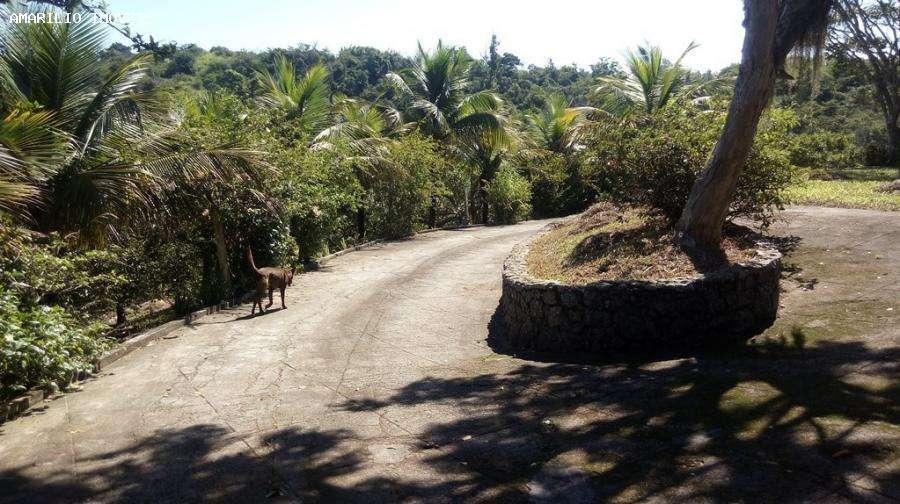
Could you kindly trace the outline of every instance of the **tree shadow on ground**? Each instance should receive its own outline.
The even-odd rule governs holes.
[[[292,427],[253,437],[240,437],[220,425],[199,425],[159,431],[128,446],[59,466],[56,473],[36,475],[33,465],[0,472],[0,502],[257,502],[261,501],[388,502],[415,500],[427,502],[493,501],[498,502],[710,501],[787,502],[828,499],[875,500],[897,495],[898,393],[897,377],[900,349],[873,349],[860,342],[824,343],[810,349],[777,342],[730,354],[645,363],[549,364],[511,360],[504,370],[451,378],[425,377],[381,398],[345,400],[335,406],[352,411],[373,411],[389,419],[412,415],[431,419],[418,436],[419,459],[373,469],[364,440],[345,430],[310,430]],[[419,477],[415,464],[423,464],[434,477]]]
[[[641,364],[634,363],[597,365],[526,363],[506,373],[447,379],[431,378],[412,383],[387,399],[348,401],[346,408],[373,411],[454,405],[466,412],[460,419],[432,423],[422,438],[444,450],[431,463],[461,462],[471,474],[453,497],[473,500],[502,488],[502,500],[543,500],[554,502],[643,501],[705,501],[787,502],[810,499],[818,492],[844,494],[851,499],[897,495],[898,468],[889,464],[898,456],[896,425],[898,385],[864,379],[882,373],[895,373],[899,350],[872,350],[859,343],[833,343],[810,349],[768,346],[718,357],[709,356]]]
[[[355,445],[352,434],[344,430],[315,431],[296,428],[282,429],[261,437],[259,446],[251,447],[247,442],[220,425],[202,424],[179,429],[161,430],[124,448],[77,460],[75,468],[66,465],[57,472],[36,477],[28,476],[30,466],[0,472],[1,503],[85,502],[277,502],[282,501],[373,502],[398,500],[394,482],[384,478],[370,478],[349,488],[328,483],[331,479],[351,475],[360,470],[362,460],[359,450],[347,449]]]

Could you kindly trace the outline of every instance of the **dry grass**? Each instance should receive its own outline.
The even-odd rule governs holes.
[[[598,203],[582,214],[558,223],[553,229],[535,239],[526,260],[529,273],[535,277],[575,284],[585,284],[597,281],[626,279],[641,280],[657,280],[695,277],[702,270],[706,272],[728,265],[721,261],[696,264],[674,241],[671,226],[667,220],[659,214],[646,208],[619,207],[609,203]],[[730,236],[723,241],[723,247],[728,263],[744,261],[755,254],[751,241]]]

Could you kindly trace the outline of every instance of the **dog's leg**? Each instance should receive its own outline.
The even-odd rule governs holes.
[[[256,307],[258,300],[259,299],[254,299],[253,302],[251,312],[251,316],[255,314]]]
[[[273,304],[273,296],[274,288],[270,287],[268,291],[269,303],[266,305],[266,309],[270,308]]]
[[[280,289],[281,301],[282,309],[286,309],[285,300],[285,290],[286,288],[283,284]]]

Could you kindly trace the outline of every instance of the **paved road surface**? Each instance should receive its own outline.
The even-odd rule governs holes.
[[[736,376],[733,361],[680,360],[641,366],[538,363],[494,352],[485,338],[499,298],[500,264],[512,246],[545,225],[541,221],[516,225],[438,232],[353,253],[335,259],[321,271],[300,276],[287,294],[288,309],[250,318],[245,308],[213,316],[119,360],[78,391],[51,402],[46,409],[0,426],[0,502],[339,501],[549,500],[701,500],[725,496],[804,497],[827,488],[829,497],[863,494],[878,497],[895,491],[881,473],[896,474],[896,431],[865,430],[889,450],[879,458],[802,475],[794,485],[776,475],[807,468],[795,461],[761,456],[763,447],[741,444],[739,433],[686,418],[678,403],[664,403],[675,388],[659,389],[702,373],[728,382],[712,392],[718,401],[757,368],[746,364]],[[898,214],[800,209],[783,229],[805,236],[813,248],[830,235],[858,255],[898,243]],[[830,364],[823,379],[836,380],[840,370],[888,358],[873,351],[896,351],[895,338],[885,336],[884,323],[864,335],[880,342],[856,360]],[[885,260],[893,275],[900,270],[895,249]],[[875,481],[854,486],[861,471]],[[881,420],[872,412],[855,424]],[[877,285],[896,289],[895,279]]]

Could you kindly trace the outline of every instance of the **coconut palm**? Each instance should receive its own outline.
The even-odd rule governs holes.
[[[385,146],[398,135],[409,130],[411,125],[402,123],[401,113],[391,107],[344,97],[338,97],[333,107],[335,122],[317,134],[312,141],[315,148],[329,148],[333,142],[345,142],[353,155],[362,160],[380,158]]]
[[[265,90],[262,99],[264,104],[284,111],[288,120],[295,123],[304,134],[311,135],[317,133],[328,124],[331,108],[327,69],[322,63],[311,66],[302,78],[298,78],[293,62],[280,53],[275,59],[274,72],[259,71],[257,75]]]
[[[137,55],[102,78],[100,54],[106,44],[106,28],[85,18],[78,23],[5,23],[0,34],[0,77],[4,110],[8,112],[4,121],[4,138],[0,140],[7,152],[15,152],[13,136],[35,139],[27,153],[13,155],[31,166],[28,171],[20,169],[11,182],[24,188],[28,199],[27,208],[19,210],[40,230],[68,233],[82,242],[101,242],[129,230],[131,226],[161,208],[160,194],[176,180],[246,176],[261,166],[254,152],[228,148],[203,150],[187,147],[180,137],[176,118],[162,113],[162,104],[154,95],[140,91],[139,84],[146,75],[151,55]],[[5,168],[3,177],[8,185],[10,169]],[[29,128],[18,127],[27,117]]]
[[[388,73],[385,78],[398,94],[399,105],[406,111],[409,120],[416,122],[424,133],[436,139],[446,139],[457,134],[470,134],[478,130],[490,131],[495,135],[505,135],[505,125],[502,101],[498,95],[489,91],[470,93],[466,91],[472,60],[465,52],[457,48],[445,46],[440,40],[431,53],[425,51],[420,44],[413,67],[396,72]]]
[[[629,50],[626,54],[626,62],[628,69],[627,77],[606,76],[598,78],[600,84],[594,92],[603,99],[607,108],[620,113],[637,107],[646,114],[653,114],[671,104],[682,102],[686,100],[699,98],[705,90],[722,82],[718,79],[690,82],[688,78],[689,74],[681,65],[683,58],[700,45],[692,41],[673,64],[665,60],[659,47],[650,45],[639,46],[636,51]]]
[[[602,111],[592,107],[571,107],[569,102],[561,93],[551,93],[545,96],[543,107],[538,112],[525,114],[525,119],[528,135],[533,146],[539,149],[565,155],[573,154],[578,148],[580,137],[590,119],[602,115]]]
[[[463,159],[476,166],[480,173],[475,182],[475,190],[482,203],[482,217],[486,219],[487,205],[485,187],[499,165],[502,156],[516,142],[516,134],[509,121],[502,101],[498,95],[490,91],[467,93],[468,81],[472,60],[465,52],[457,48],[446,46],[439,40],[434,50],[429,53],[419,43],[417,56],[412,67],[393,73],[388,73],[385,78],[397,93],[397,101],[409,121],[416,123],[422,132],[445,143],[450,151],[459,154]],[[474,200],[470,200],[470,213],[474,213]]]

